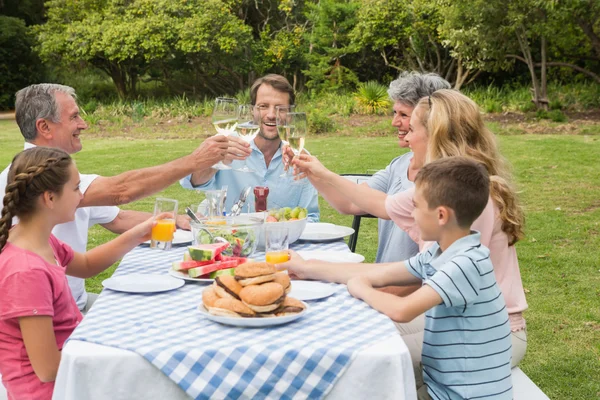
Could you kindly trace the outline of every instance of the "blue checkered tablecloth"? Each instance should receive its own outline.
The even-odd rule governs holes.
[[[397,334],[396,329],[390,320],[349,295],[345,286],[332,284],[337,290],[333,296],[310,303],[307,315],[289,324],[268,328],[239,328],[222,325],[208,320],[197,310],[205,284],[186,282],[185,286],[170,292],[147,294],[133,294],[104,290],[92,309],[69,339],[91,342],[133,351],[141,355],[174,381],[191,397],[197,399],[263,399],[322,398],[328,393],[359,351],[364,347]],[[135,273],[167,274],[172,262],[181,260],[186,247],[175,248],[169,252],[155,250],[140,246],[127,254],[113,276]],[[316,250],[349,251],[347,245],[342,241],[320,244],[297,242],[291,247],[295,250]],[[264,259],[264,253],[255,253],[252,259]]]

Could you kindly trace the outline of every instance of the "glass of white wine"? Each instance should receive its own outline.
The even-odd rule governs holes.
[[[254,105],[249,104],[238,105],[238,123],[235,129],[238,136],[246,142],[249,143],[255,138],[259,131],[260,127],[258,122],[260,118]],[[244,159],[242,167],[235,169],[237,171],[250,173],[255,171],[249,168]]]
[[[238,120],[238,103],[237,99],[220,97],[215,99],[215,103],[212,115],[212,122],[217,132],[217,135],[222,135],[227,136],[233,132],[236,127]],[[232,168],[220,161],[211,168],[222,170],[233,169]]]
[[[289,112],[285,114],[286,123],[283,126],[286,131],[288,145],[292,150],[296,158],[303,150],[308,129],[307,124],[307,118],[306,113],[300,112]],[[292,183],[299,183],[297,180]]]
[[[282,141],[287,143],[288,139],[289,127],[288,125],[287,114],[295,110],[295,105],[289,105],[285,106],[281,105],[282,106],[276,106],[276,123],[278,131],[278,136]],[[279,177],[281,178],[292,177],[292,175],[289,168],[283,173]]]

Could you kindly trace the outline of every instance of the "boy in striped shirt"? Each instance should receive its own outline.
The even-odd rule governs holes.
[[[437,242],[428,249],[402,263],[391,263],[351,278],[347,283],[349,292],[397,322],[408,322],[425,311],[426,318],[422,360],[424,385],[419,391],[419,399],[512,399],[512,386],[510,366],[511,352],[510,325],[504,300],[495,279],[488,249],[480,244],[480,233],[470,230],[470,226],[487,205],[489,194],[489,178],[485,167],[464,157],[451,157],[437,160],[423,167],[416,177],[415,206],[414,216],[424,240]],[[396,297],[379,291],[374,288],[392,285],[411,285],[420,282],[424,285],[418,290],[405,298]]]

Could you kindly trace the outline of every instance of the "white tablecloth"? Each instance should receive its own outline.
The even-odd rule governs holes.
[[[130,351],[77,340],[70,340],[63,349],[61,362],[55,386],[54,399],[189,399],[188,395],[170,378],[139,354]],[[413,371],[409,352],[401,338],[398,334],[361,349],[327,395],[327,399],[412,399],[416,398]],[[293,248],[317,250],[318,246],[299,243]],[[102,307],[102,300],[94,307]],[[122,263],[126,264],[127,255]],[[347,246],[343,245],[343,249],[347,251]]]

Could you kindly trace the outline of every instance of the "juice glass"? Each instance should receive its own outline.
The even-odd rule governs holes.
[[[172,246],[172,241],[176,227],[175,220],[177,213],[178,201],[176,200],[163,198],[157,198],[155,202],[154,215],[155,220],[160,215],[166,213],[170,214],[165,218],[164,214],[160,219],[157,219],[157,223],[152,229],[150,247],[163,250],[170,250]]]
[[[289,259],[288,248],[289,250],[289,229],[284,226],[271,226],[267,223],[265,227],[265,258],[267,263],[277,264],[287,262]]]

